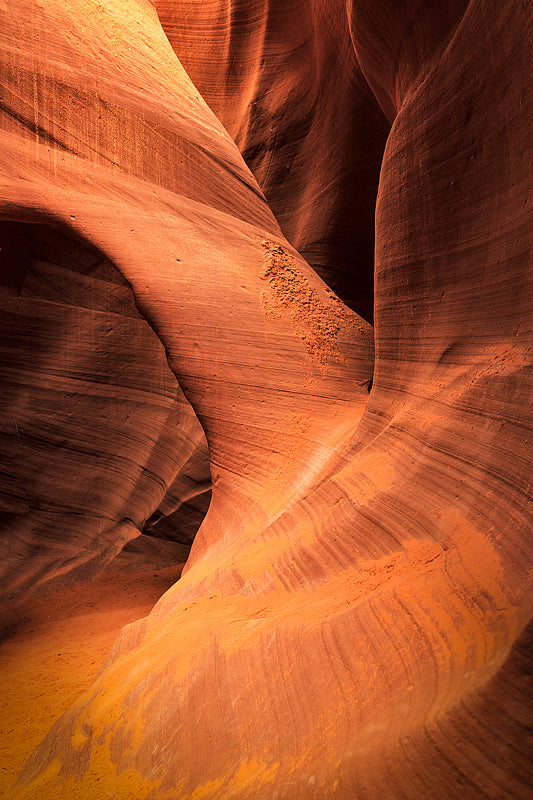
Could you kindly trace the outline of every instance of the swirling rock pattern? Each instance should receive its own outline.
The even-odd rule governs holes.
[[[1,28],[7,98],[3,107],[1,212],[5,221],[48,226],[106,258],[131,286],[137,308],[165,347],[167,360],[204,428],[209,448],[212,499],[182,576],[146,618],[124,629],[94,684],[55,725],[27,763],[9,798],[266,798],[527,798],[532,786],[527,677],[530,670],[532,353],[531,188],[531,15],[527,4],[476,0],[422,6],[408,2],[328,4],[311,0],[285,7],[275,2],[189,2],[21,0],[16,18],[5,5]],[[374,329],[352,309],[368,310],[368,251],[375,206]],[[21,245],[11,259],[12,303],[26,303],[19,269],[31,258]],[[318,241],[316,266],[351,305],[345,305],[303,260]],[[138,519],[153,513],[164,498],[146,493]],[[360,240],[362,270],[349,268]],[[165,407],[166,388],[156,390],[152,404]],[[228,129],[210,110],[189,74]],[[178,446],[170,433],[165,452]]]
[[[188,74],[234,139],[261,186],[286,237],[348,305],[371,322],[373,314],[374,238],[374,212],[381,160],[390,125],[362,74],[350,34],[350,20],[343,5],[320,0],[290,3],[212,0],[202,3],[159,0],[156,5],[162,25]]]

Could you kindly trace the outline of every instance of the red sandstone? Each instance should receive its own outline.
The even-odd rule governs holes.
[[[68,630],[95,655],[74,689],[64,666],[44,669],[43,694],[63,679],[64,695],[52,704],[48,730],[5,795],[11,800],[226,800],[525,798],[531,795],[531,593],[532,319],[531,220],[532,19],[528,3],[464,0],[440,4],[241,0],[75,0],[20,0],[16,9],[1,3],[2,65],[0,227],[2,266],[2,468],[3,584],[9,637],[4,656],[14,692],[24,692],[19,675],[27,675],[26,709],[40,705],[28,661],[37,657],[23,618],[74,604],[73,614],[85,618],[92,586],[117,587],[117,611],[101,630],[123,627],[96,676],[108,641],[59,619],[42,641],[47,654]],[[138,582],[142,598],[121,618],[122,565],[132,562],[131,594]],[[6,735],[26,738],[21,718]]]

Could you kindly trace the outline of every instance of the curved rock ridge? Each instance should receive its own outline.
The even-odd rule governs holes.
[[[16,20],[7,8],[0,27],[9,95],[2,117],[2,215],[5,220],[62,225],[103,254],[131,285],[137,307],[163,343],[168,361],[203,427],[209,447],[213,497],[180,580],[162,597],[148,617],[124,628],[93,685],[53,726],[7,795],[11,800],[91,798],[317,800],[323,798],[525,798],[532,788],[528,679],[531,663],[531,434],[532,348],[531,193],[531,17],[526,4],[474,0],[438,9],[407,3],[348,3],[331,13],[320,50],[317,19],[326,19],[326,4],[300,2],[284,18],[276,3],[207,3],[205,14],[190,3],[156,4],[170,41],[245,153],[248,142],[258,142],[257,179],[176,58],[151,2],[21,2]],[[343,128],[344,113],[366,114],[374,167],[390,120],[376,203],[374,331],[327,287],[284,236],[262,193],[283,195],[280,170],[292,147],[274,152],[272,180],[260,170],[268,136],[260,126],[283,112],[279,130],[286,139],[283,64],[290,65],[288,81],[307,72],[294,68],[297,51],[316,80],[314,126],[332,110],[324,98],[329,54],[335,52],[352,75],[353,107],[339,116],[340,151],[358,140]],[[290,196],[275,209],[285,228],[313,216],[315,205],[302,199],[344,155],[319,156],[316,172],[294,184],[303,190],[292,210]],[[261,80],[280,74],[269,111],[251,110]],[[326,123],[316,146],[333,147],[335,124]],[[335,170],[323,206],[334,220]],[[374,204],[373,178],[364,183],[365,209]],[[342,205],[352,198],[342,178],[337,185]],[[297,133],[299,152],[313,145]],[[339,97],[351,103],[345,77]],[[220,41],[218,64],[208,53]],[[235,129],[226,121],[235,107]]]
[[[381,160],[390,126],[361,72],[350,34],[350,20],[343,3],[332,3],[327,0],[309,0],[287,3],[269,0],[209,0],[204,3],[157,0],[156,5],[161,23],[177,55],[198,89],[232,136],[262,188],[285,235],[326,282],[352,308],[371,322],[373,315],[374,241],[374,212]]]

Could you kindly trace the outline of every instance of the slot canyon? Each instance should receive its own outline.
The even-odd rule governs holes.
[[[2,74],[0,112],[1,483],[0,794],[11,800],[525,800],[533,797],[533,468],[533,91],[533,4],[525,0],[64,0],[0,0]]]

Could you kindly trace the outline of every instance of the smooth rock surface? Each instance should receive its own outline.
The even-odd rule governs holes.
[[[325,2],[208,2],[20,0],[16,15],[4,2],[1,32],[7,100],[2,113],[0,214],[7,223],[50,225],[102,254],[130,285],[139,311],[164,346],[168,363],[204,429],[209,449],[212,498],[182,576],[161,598],[148,617],[124,628],[94,683],[57,722],[30,758],[7,797],[12,799],[291,800],[374,798],[525,798],[531,794],[531,483],[532,425],[531,114],[532,19],[528,4],[486,0],[422,6],[409,2],[347,3],[330,10]],[[123,474],[115,489],[144,521],[165,506],[162,491],[131,495]],[[9,259],[10,301],[26,310],[21,270],[32,260],[27,247],[16,247]],[[369,256],[375,208],[374,330],[353,308],[369,316]],[[353,307],[346,306],[304,261],[320,240],[315,264]],[[160,467],[183,443],[170,425]],[[167,389],[150,394],[151,408],[166,408]],[[184,472],[175,460],[167,481],[182,484]],[[85,363],[93,376],[101,333]],[[137,463],[159,451],[147,447],[134,455]],[[351,268],[359,240],[362,271]],[[153,438],[155,429],[142,417],[138,424]]]

